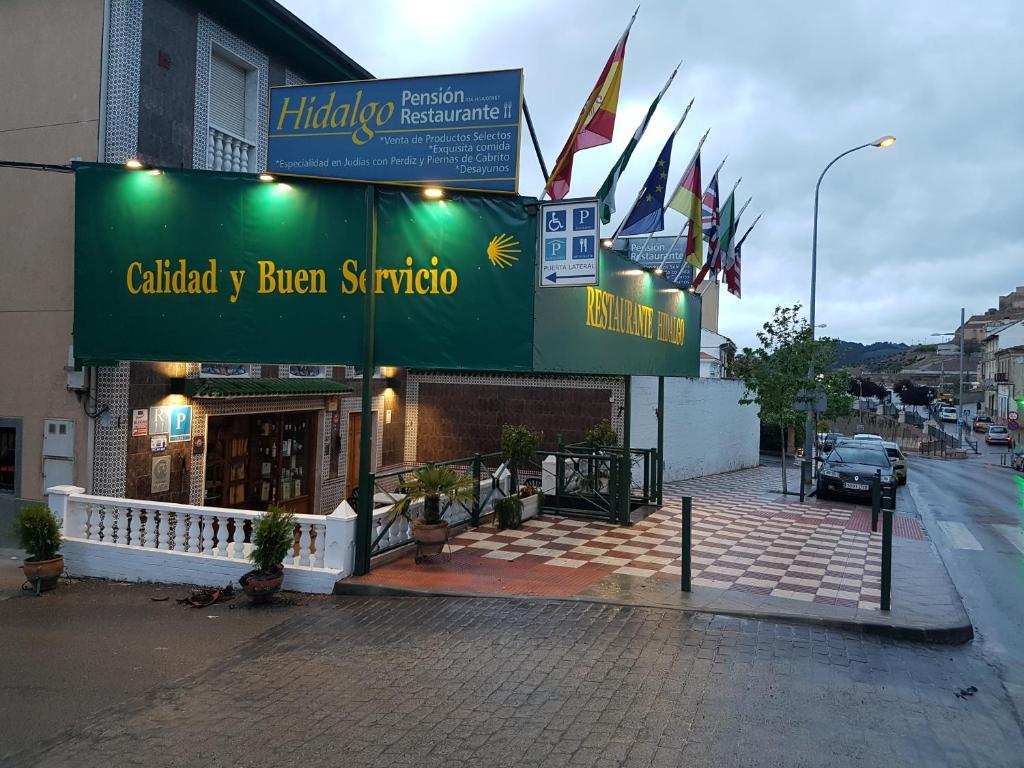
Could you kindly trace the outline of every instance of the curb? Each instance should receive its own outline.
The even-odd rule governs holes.
[[[639,601],[626,601],[590,596],[535,596],[494,593],[472,593],[453,591],[424,590],[392,586],[347,582],[343,580],[335,583],[334,595],[353,597],[453,597],[457,598],[573,602],[579,602],[677,611],[683,613],[726,616],[746,619],[770,621],[855,632],[905,641],[949,645],[958,645],[970,642],[975,637],[972,624],[926,628],[786,614],[766,613],[750,611],[698,609]]]

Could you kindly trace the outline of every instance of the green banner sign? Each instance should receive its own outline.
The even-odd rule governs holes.
[[[142,360],[364,365],[364,304],[370,290],[375,298],[376,362],[381,365],[480,371],[525,371],[682,376],[698,376],[699,300],[612,254],[603,254],[599,286],[536,288],[537,219],[534,203],[519,197],[464,193],[440,201],[425,199],[418,190],[314,180],[262,183],[253,175],[184,170],[126,170],[117,165],[76,164],[75,353],[83,361]],[[368,275],[371,247],[375,246],[376,272]]]
[[[76,170],[76,279],[75,350],[81,359],[362,364],[365,291],[375,290],[377,319],[376,358],[381,364],[463,369],[530,370],[531,354],[534,219],[519,199],[455,195],[444,201],[425,200],[418,192],[390,189],[377,191],[377,275],[368,277],[367,185],[317,182],[261,183],[254,176],[198,171],[127,171],[115,166],[80,164]]]
[[[538,371],[636,375],[699,376],[700,299],[605,249],[601,254],[598,286],[536,289],[534,337],[534,369]]]

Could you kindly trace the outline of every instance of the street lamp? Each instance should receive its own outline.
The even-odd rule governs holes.
[[[827,164],[818,179],[815,190],[812,247],[811,280],[809,314],[809,323],[811,330],[811,341],[815,339],[815,313],[817,244],[819,197],[821,183],[828,170],[841,158],[854,152],[869,147],[878,147],[883,148],[891,146],[895,141],[895,137],[887,135],[875,140],[849,149],[839,154]],[[809,411],[806,418],[805,431],[805,457],[811,449],[806,446],[814,446],[814,414]],[[814,386],[813,362],[809,365],[808,374],[808,381]]]

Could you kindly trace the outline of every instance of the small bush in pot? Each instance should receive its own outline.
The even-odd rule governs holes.
[[[617,446],[619,441],[618,435],[611,425],[609,421],[605,420],[587,430],[584,437],[584,441],[588,447],[594,449]]]
[[[523,503],[519,497],[515,496],[498,499],[494,504],[495,518],[496,524],[498,529],[516,529],[520,527],[522,521]]]
[[[31,505],[22,509],[15,518],[15,531],[21,547],[28,555],[22,566],[27,580],[32,583],[37,592],[52,590],[56,585],[60,575],[64,569],[64,560],[59,551],[63,541],[60,531],[61,524],[45,505]]]
[[[249,556],[255,567],[241,577],[240,583],[247,595],[256,602],[264,602],[280,589],[283,582],[283,561],[294,548],[295,540],[295,526],[294,515],[282,507],[270,506],[268,510],[255,520],[252,525],[252,549]]]

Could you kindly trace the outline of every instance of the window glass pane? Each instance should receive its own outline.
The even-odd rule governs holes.
[[[0,427],[0,492],[15,493],[16,447],[16,429],[12,427]]]

